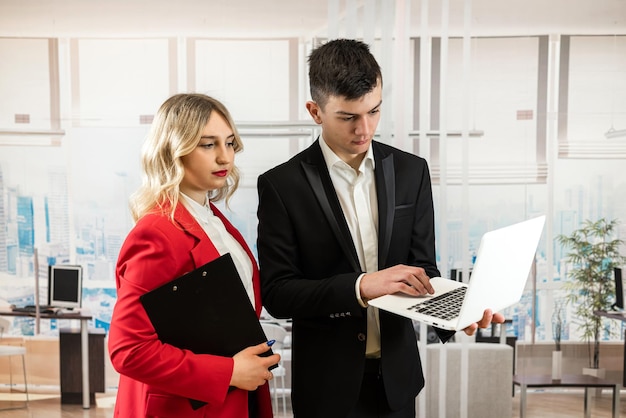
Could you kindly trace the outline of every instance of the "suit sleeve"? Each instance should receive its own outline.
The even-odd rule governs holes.
[[[295,188],[311,188],[305,181],[299,183],[291,177],[288,182],[283,183],[284,179],[271,178],[266,175],[261,175],[258,180],[259,205],[258,210],[258,248],[263,304],[271,315],[278,318],[298,318],[329,317],[337,315],[362,317],[364,310],[358,303],[354,287],[360,272],[356,272],[347,263],[333,236],[329,236],[331,229],[326,227],[320,228],[320,223],[324,223],[324,215],[319,211],[317,202],[311,194],[299,193],[297,199],[281,195],[275,186],[274,181],[281,181],[281,190],[286,194]],[[306,222],[313,217],[314,222]]]

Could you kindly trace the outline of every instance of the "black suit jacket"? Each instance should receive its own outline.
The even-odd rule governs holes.
[[[361,271],[356,251],[323,157],[318,141],[287,162],[261,175],[258,179],[259,206],[258,249],[264,306],[276,318],[293,318],[292,351],[292,400],[295,417],[345,417],[355,405],[363,376],[367,327],[366,310],[359,305],[355,293],[355,283]],[[423,267],[430,277],[439,276],[435,258],[434,218],[430,177],[425,159],[373,141],[379,220],[379,270],[401,263]],[[408,319],[380,311],[381,351],[381,368],[389,404],[394,410],[411,403],[424,385],[424,380],[412,322]]]

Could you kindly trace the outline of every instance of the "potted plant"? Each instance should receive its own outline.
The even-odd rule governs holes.
[[[571,280],[565,281],[564,288],[569,291],[566,297],[567,303],[573,305],[573,312],[576,318],[572,320],[577,324],[583,340],[587,342],[589,347],[589,367],[593,369],[599,369],[600,338],[604,320],[593,312],[598,311],[605,311],[610,309],[614,290],[614,283],[612,279],[613,268],[621,264],[625,258],[620,255],[619,250],[622,240],[614,238],[614,234],[619,221],[602,219],[594,221],[584,220],[582,227],[574,231],[569,235],[560,235],[556,238],[560,244],[570,249],[566,256],[568,263],[567,277]],[[607,327],[609,334],[615,331]]]
[[[552,353],[552,380],[560,380],[562,376],[562,359],[561,342],[563,331],[564,318],[563,317],[563,307],[562,302],[555,301],[554,310],[552,316],[552,332],[555,345],[555,349]]]

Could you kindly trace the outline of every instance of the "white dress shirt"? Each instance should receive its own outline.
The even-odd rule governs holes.
[[[321,138],[319,142],[326,164],[354,243],[362,270],[367,273],[378,272],[378,212],[377,197],[374,178],[374,171],[375,165],[371,145],[357,171],[338,157]],[[376,308],[369,306],[362,300],[359,289],[360,282],[363,276],[362,274],[358,279],[355,286],[356,297],[361,305],[367,307],[368,327],[366,346],[366,357],[380,357],[380,337],[378,312]]]
[[[182,197],[181,201],[199,223],[221,256],[230,252],[230,253],[253,307],[255,307],[255,300],[252,279],[252,263],[247,253],[241,245],[226,229],[221,219],[212,212],[207,199],[204,205],[199,204],[188,196],[182,193]]]

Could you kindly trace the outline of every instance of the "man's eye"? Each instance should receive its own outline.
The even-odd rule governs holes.
[[[354,119],[354,117],[352,116],[348,116],[350,117],[345,117],[341,119],[345,121],[350,121]]]

